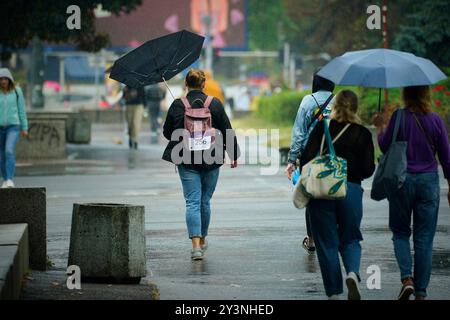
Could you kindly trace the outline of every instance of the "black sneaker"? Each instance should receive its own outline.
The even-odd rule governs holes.
[[[402,280],[402,287],[400,293],[398,297],[398,300],[409,300],[410,296],[414,293],[414,283],[412,278],[409,277]]]
[[[355,272],[351,272],[347,275],[346,279],[346,283],[348,291],[348,300],[361,300],[361,295],[358,286],[359,279]]]

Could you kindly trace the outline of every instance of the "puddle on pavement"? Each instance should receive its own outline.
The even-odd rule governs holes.
[[[435,269],[445,269],[450,268],[450,251],[444,250],[437,250],[435,249],[433,253],[432,264],[432,268]]]
[[[305,270],[309,273],[315,273],[318,271],[319,271],[317,263],[315,254],[311,254],[304,257],[304,262]]]

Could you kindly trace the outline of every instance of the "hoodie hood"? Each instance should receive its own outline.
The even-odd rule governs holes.
[[[326,91],[333,92],[335,87],[335,84],[331,81],[320,76],[316,73],[317,74],[314,74],[312,89],[312,93],[314,93],[320,91]]]
[[[14,83],[14,80],[12,75],[9,69],[7,68],[0,68],[0,78],[3,77],[10,79],[10,81]]]

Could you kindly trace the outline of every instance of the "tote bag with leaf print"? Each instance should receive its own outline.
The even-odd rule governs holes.
[[[324,120],[324,134],[318,156],[306,164],[302,169],[300,183],[301,190],[306,197],[316,199],[321,199],[336,200],[345,198],[347,191],[347,163],[346,159],[336,156],[333,143],[340,138],[350,125],[348,123],[335,138],[332,142],[328,126],[327,120]],[[327,141],[329,153],[323,155],[323,148],[325,139]]]

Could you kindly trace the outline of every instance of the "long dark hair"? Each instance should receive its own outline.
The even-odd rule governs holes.
[[[429,86],[411,86],[403,88],[403,100],[406,107],[409,111],[424,114],[431,112],[432,108],[431,91]]]

